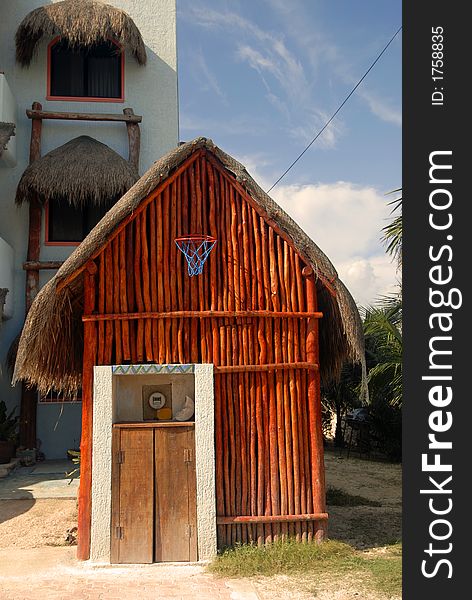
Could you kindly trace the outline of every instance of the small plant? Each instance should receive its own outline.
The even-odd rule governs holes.
[[[15,447],[17,443],[17,439],[18,417],[14,415],[16,409],[15,408],[7,414],[6,405],[4,401],[0,401],[0,464],[6,464],[10,462],[15,453]]]
[[[74,465],[77,465],[77,467],[66,473],[66,477],[70,477],[69,485],[72,483],[73,479],[80,475],[80,461],[81,455],[80,450],[68,450],[67,453],[68,456],[72,461]]]
[[[13,408],[8,414],[7,412],[6,405],[4,401],[0,401],[0,441],[11,442],[16,442],[18,423],[18,417],[13,415],[15,414],[17,408]]]

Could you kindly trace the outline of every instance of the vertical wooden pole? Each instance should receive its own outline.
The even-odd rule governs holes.
[[[120,281],[119,258],[119,238],[115,237],[110,244],[112,257],[112,264],[113,272],[112,276],[113,282],[113,294],[112,298],[113,302],[113,309],[115,313],[120,313]],[[120,320],[115,320],[114,323],[115,345],[115,364],[122,364],[122,337],[121,333],[122,329]]]
[[[136,171],[139,171],[140,142],[140,128],[138,123],[126,122],[129,144],[129,156],[128,161],[135,167]],[[122,112],[126,115],[134,115],[133,109],[129,108],[125,108]]]
[[[126,257],[126,228],[119,235],[119,264],[120,286],[120,309],[122,313],[128,312],[127,289]],[[122,321],[122,334],[123,358],[126,362],[131,360],[130,340],[129,331],[129,321]]]
[[[309,369],[307,376],[307,392],[311,454],[312,491],[313,499],[313,510],[317,513],[325,512],[325,492],[324,459],[323,441],[321,415],[321,404],[319,370]],[[306,358],[308,362],[318,363],[318,342],[317,319],[312,318],[308,320],[306,336]],[[303,272],[305,279],[307,304],[306,308],[308,312],[316,312],[317,306],[316,286],[313,271],[310,267],[304,267]],[[317,541],[323,540],[327,530],[326,520],[314,524],[314,534]]]
[[[20,445],[31,449],[36,447],[36,427],[37,393],[36,388],[29,388],[23,381],[21,391],[21,397],[19,431],[19,439]],[[28,238],[27,261],[39,262],[40,257],[40,242],[42,215],[42,206],[36,197],[29,202],[29,233]],[[26,270],[25,302],[25,316],[27,314],[31,305],[39,290],[39,270]],[[32,163],[41,157],[41,141],[42,119],[32,119],[29,162]],[[33,102],[32,110],[42,110],[42,105],[38,102]]]
[[[96,354],[97,344],[96,323],[92,321],[84,322],[84,345],[82,391],[82,417],[81,450],[81,473],[78,500],[78,538],[77,559],[82,560],[88,560],[90,552],[91,502],[92,433],[93,403],[93,368],[96,363]],[[94,262],[90,261],[87,266],[84,277],[84,315],[91,314],[95,308],[95,277],[97,268]]]
[[[134,312],[136,308],[134,278],[134,223],[132,222],[126,226],[126,255],[125,259],[126,265],[127,296],[128,312]],[[135,364],[137,363],[137,347],[136,343],[137,329],[137,325],[135,321],[129,321],[131,361]]]
[[[176,266],[177,253],[178,251],[174,241],[177,236],[177,180],[171,184],[170,197],[170,223],[169,221],[170,230],[168,237],[165,241],[169,248],[170,280],[170,299],[172,310],[176,310],[178,306],[177,279]],[[170,362],[174,363],[178,363],[178,330],[180,327],[180,320],[171,320],[170,325],[170,335],[171,347]]]
[[[144,303],[142,293],[142,281],[141,277],[142,269],[141,246],[142,235],[141,232],[141,222],[142,216],[140,212],[135,219],[134,240],[135,241],[134,248],[134,284],[136,303],[138,312],[144,312]],[[144,362],[144,321],[140,318],[137,322],[136,349],[137,348],[136,354],[138,363]]]
[[[114,313],[114,304],[113,295],[114,291],[113,282],[113,266],[112,245],[111,241],[105,248],[104,252],[105,260],[105,307],[107,313]],[[107,320],[105,326],[104,363],[108,365],[112,364],[113,358],[114,324],[113,326],[113,321]]]
[[[99,314],[105,314],[105,257],[104,252],[102,252],[99,257],[98,292],[98,310]],[[104,365],[104,355],[105,333],[105,322],[98,322],[98,348],[97,365]]]
[[[140,264],[142,275],[142,289],[144,308],[147,312],[152,310],[151,300],[150,281],[149,255],[147,229],[147,216],[149,211],[147,206],[141,213],[141,225],[140,229],[141,237],[141,266]],[[147,362],[153,362],[152,330],[151,319],[146,319],[144,324],[145,328],[145,356]]]
[[[165,291],[167,284],[164,279],[164,254],[163,245],[164,241],[163,218],[163,193],[156,200],[155,208],[156,208],[156,252],[157,288],[157,307],[159,312],[164,312],[165,308]],[[165,325],[164,320],[159,319],[158,324],[158,349],[157,353],[158,357],[157,363],[165,363]]]
[[[157,312],[157,263],[156,254],[157,250],[156,233],[156,199],[154,198],[149,205],[149,228],[150,238],[149,242],[150,246],[149,250],[150,262],[149,268],[150,276],[150,291],[151,309],[153,312]],[[158,352],[158,325],[157,320],[153,319],[151,323],[152,340],[153,360],[157,363],[159,359]]]

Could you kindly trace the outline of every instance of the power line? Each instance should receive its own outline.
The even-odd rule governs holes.
[[[383,55],[401,30],[403,26],[400,26],[367,70],[352,89],[337,109],[325,124],[318,132],[316,135],[305,148],[290,165],[267,191],[268,194],[285,176],[307,151],[326,129],[361,84],[366,77]]]

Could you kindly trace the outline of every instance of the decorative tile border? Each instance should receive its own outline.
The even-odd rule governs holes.
[[[116,365],[112,366],[112,371],[113,375],[138,375],[161,374],[193,374],[195,371],[195,364],[136,364],[134,365]]]

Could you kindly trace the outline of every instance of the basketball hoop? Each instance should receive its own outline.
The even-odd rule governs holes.
[[[190,235],[176,238],[175,242],[180,251],[183,253],[187,261],[188,267],[188,276],[200,275],[202,273],[204,264],[218,239],[208,235]]]

